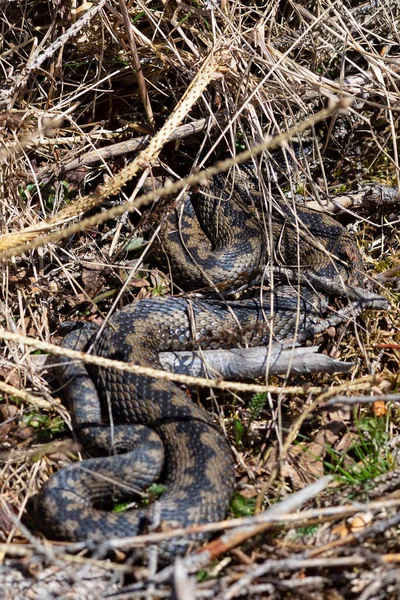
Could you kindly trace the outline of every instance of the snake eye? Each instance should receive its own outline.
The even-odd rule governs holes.
[[[126,358],[125,354],[121,351],[116,351],[114,352],[109,354],[108,357],[109,359],[118,361],[127,362],[129,359]]]

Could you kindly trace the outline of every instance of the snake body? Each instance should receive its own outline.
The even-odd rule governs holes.
[[[99,356],[160,368],[158,357],[160,351],[242,345],[263,345],[274,339],[292,338],[295,331],[305,331],[321,317],[321,297],[310,288],[284,284],[255,297],[231,296],[250,282],[267,284],[268,264],[276,262],[296,272],[317,274],[349,284],[360,284],[363,276],[362,261],[353,239],[342,226],[330,217],[299,207],[295,211],[283,205],[275,212],[258,215],[252,203],[254,195],[253,183],[246,174],[242,178],[221,176],[188,197],[182,210],[174,213],[167,219],[162,232],[162,245],[177,284],[186,289],[207,289],[205,298],[159,297],[137,301],[116,312],[100,331],[84,328],[68,335],[63,343],[67,347],[90,351]],[[220,520],[225,516],[234,488],[234,465],[228,444],[212,418],[173,383],[147,376],[64,361],[57,371],[73,413],[76,432],[92,458],[60,470],[44,486],[38,499],[38,519],[41,528],[49,537],[68,540],[130,536],[153,530],[158,526],[169,529]],[[150,505],[122,513],[106,511],[115,500],[135,499],[159,476],[167,490]],[[191,540],[174,538],[162,550],[165,561],[185,551]]]

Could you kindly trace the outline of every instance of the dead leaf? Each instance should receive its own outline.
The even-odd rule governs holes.
[[[134,279],[130,282],[130,286],[133,287],[141,288],[142,287],[147,287],[150,285],[147,279],[143,278],[137,278],[139,279]]]
[[[105,278],[104,273],[105,271],[103,266],[98,265],[94,264],[89,266],[85,264],[82,271],[82,280],[86,294],[91,298],[95,297],[99,292],[104,290],[105,282]]]

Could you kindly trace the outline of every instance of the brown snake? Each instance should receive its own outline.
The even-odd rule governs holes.
[[[165,223],[162,234],[162,244],[176,283],[186,290],[207,289],[206,298],[156,297],[135,302],[116,312],[99,332],[84,328],[67,336],[63,345],[82,350],[90,349],[96,355],[159,368],[158,352],[170,350],[215,348],[224,345],[266,345],[271,340],[292,339],[296,331],[306,337],[329,311],[326,298],[312,288],[340,289],[351,298],[363,298],[364,272],[359,252],[351,235],[331,217],[299,207],[278,206],[276,211],[259,216],[252,205],[255,183],[244,169],[242,176],[214,178],[209,188],[202,188],[188,197],[181,212],[174,213]],[[173,383],[146,376],[72,363],[65,359],[58,373],[73,414],[76,432],[86,449],[94,458],[61,469],[44,487],[39,496],[38,513],[40,526],[50,538],[77,540],[130,536],[153,530],[158,524],[167,529],[220,520],[225,516],[234,488],[234,466],[229,446],[211,417]],[[124,501],[137,497],[159,476],[167,489],[154,503],[124,513],[106,512],[115,500]],[[173,538],[161,550],[163,561],[187,550],[190,539]],[[242,288],[262,282],[264,292],[248,298]],[[270,264],[280,265],[274,277],[284,281],[269,290]],[[362,307],[379,307],[379,297],[366,293]],[[293,285],[307,280],[311,285]]]

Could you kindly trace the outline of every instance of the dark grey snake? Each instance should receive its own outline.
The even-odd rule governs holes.
[[[89,349],[98,356],[159,368],[158,352],[171,350],[214,348],[223,345],[265,345],[272,339],[280,340],[293,338],[294,333],[309,332],[327,310],[326,301],[310,287],[286,282],[272,290],[264,289],[262,296],[247,297],[242,288],[261,283],[268,287],[269,264],[280,265],[294,274],[292,280],[328,281],[356,293],[363,286],[364,274],[360,255],[352,236],[331,217],[299,207],[279,206],[275,212],[258,216],[252,202],[255,182],[243,172],[243,177],[215,177],[209,188],[202,188],[188,197],[182,211],[174,213],[165,223],[162,234],[163,247],[176,283],[187,291],[195,289],[207,290],[205,298],[158,297],[137,301],[115,313],[99,334],[86,328],[67,335],[64,346],[82,350]],[[71,540],[130,536],[150,531],[159,525],[163,530],[219,520],[225,516],[234,488],[234,465],[228,444],[207,412],[192,402],[182,390],[172,383],[145,376],[65,361],[57,371],[73,413],[75,429],[86,450],[95,457],[60,470],[42,489],[38,502],[39,527],[51,538]],[[123,501],[136,497],[160,476],[166,488],[161,497],[150,505],[122,513],[107,511],[116,500]],[[175,538],[162,548],[165,561],[185,551],[189,541]],[[241,290],[239,300],[231,295]]]

